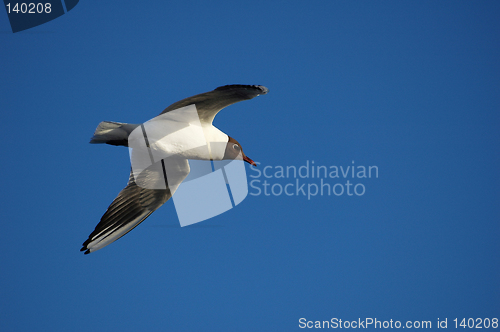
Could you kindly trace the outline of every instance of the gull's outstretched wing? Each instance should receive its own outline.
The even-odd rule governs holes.
[[[211,124],[216,114],[222,109],[239,101],[248,100],[260,95],[266,94],[268,90],[266,87],[258,85],[227,85],[219,87],[212,91],[196,95],[179,101],[166,108],[161,114],[183,107],[193,104],[195,104],[199,115],[200,121]]]
[[[133,229],[148,217],[157,209],[170,199],[172,195],[182,181],[189,173],[190,168],[187,160],[179,158],[167,158],[155,164],[141,172],[137,179],[134,178],[133,172],[131,172],[127,186],[123,189],[113,201],[89,237],[83,244],[81,250],[88,254],[104,247],[115,241]],[[164,186],[158,186],[160,180]],[[162,187],[166,189],[148,189]]]

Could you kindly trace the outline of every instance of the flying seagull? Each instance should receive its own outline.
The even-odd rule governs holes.
[[[256,163],[245,155],[241,146],[236,140],[216,128],[212,123],[215,116],[222,109],[237,102],[250,99],[268,93],[268,88],[258,85],[228,85],[219,87],[212,91],[196,95],[179,101],[166,108],[157,118],[164,116],[171,116],[177,112],[179,119],[169,123],[179,124],[185,128],[202,128],[208,146],[222,146],[222,148],[216,148],[201,150],[191,149],[189,154],[175,150],[181,145],[189,145],[192,135],[177,136],[174,143],[168,141],[161,144],[152,144],[146,143],[147,147],[172,156],[145,168],[139,175],[132,169],[127,186],[121,191],[108,208],[94,230],[83,244],[81,250],[88,254],[104,247],[115,241],[133,229],[171,198],[178,186],[189,173],[188,159],[211,160],[220,160],[235,159],[238,154],[245,161],[256,167]],[[132,124],[104,121],[99,124],[95,131],[90,143],[97,144],[102,143],[119,146],[129,146],[133,135],[144,129],[144,124]],[[158,189],[150,184],[155,182],[158,174],[165,175],[164,186]],[[182,116],[187,115],[192,104],[197,113],[196,119],[198,127],[194,125],[194,120]],[[160,126],[157,131],[167,130]],[[171,137],[165,132],[166,137]]]

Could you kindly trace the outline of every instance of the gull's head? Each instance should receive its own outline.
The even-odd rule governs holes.
[[[229,136],[228,143],[227,141],[225,152],[223,159],[223,160],[227,160],[242,159],[250,164],[254,166],[257,166],[255,162],[253,160],[246,156],[240,143],[233,138]]]

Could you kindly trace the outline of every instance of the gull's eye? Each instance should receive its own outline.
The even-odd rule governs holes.
[[[241,150],[240,146],[236,144],[234,144],[233,147],[234,150],[239,151]]]

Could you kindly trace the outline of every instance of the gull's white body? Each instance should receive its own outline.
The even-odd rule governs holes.
[[[150,144],[150,149],[158,154],[167,156],[174,155],[181,156],[186,159],[207,160],[223,160],[225,146],[228,142],[229,136],[218,129],[211,124],[207,124],[200,126],[196,124],[190,124],[174,133],[157,140]],[[160,125],[167,121],[160,121],[159,124]]]

